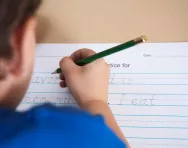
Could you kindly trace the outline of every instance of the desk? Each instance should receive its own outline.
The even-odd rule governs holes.
[[[149,37],[149,42],[165,42],[188,41],[188,0],[44,0],[43,4],[40,10],[38,15],[39,19],[38,34],[38,42],[43,43],[95,43],[118,42],[123,42],[138,36],[145,34]]]

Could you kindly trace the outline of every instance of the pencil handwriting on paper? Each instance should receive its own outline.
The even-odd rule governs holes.
[[[188,78],[170,78],[164,77],[166,78],[160,77],[156,78],[146,77],[141,78],[139,77],[132,77],[128,76],[125,74],[118,74],[114,73],[110,75],[109,84],[112,85],[118,84],[121,85],[188,85]],[[31,82],[35,84],[59,84],[60,80],[58,76],[53,76],[49,75],[49,74],[44,76],[39,74],[35,74],[33,77]]]
[[[33,95],[28,93],[25,97],[22,103],[25,104],[44,104],[42,103],[48,102],[54,104],[62,104],[66,105],[71,104],[76,104],[76,102],[73,97],[69,94],[63,95],[57,95],[54,97],[50,97],[47,95]]]
[[[31,82],[34,84],[59,84],[60,80],[59,77],[47,76],[34,75]],[[131,78],[115,78],[115,73],[109,80],[109,84],[132,84],[130,83],[134,80]]]
[[[34,76],[32,79],[32,83],[47,84],[59,84],[60,80],[59,77],[47,76]]]
[[[119,104],[124,104],[126,99],[127,101],[128,99],[128,104],[137,105],[156,105],[154,103],[154,99],[155,95],[150,95],[143,97],[141,96],[143,95],[140,95],[132,97],[129,98],[129,96],[125,97],[127,96],[123,94],[122,96],[121,103]]]

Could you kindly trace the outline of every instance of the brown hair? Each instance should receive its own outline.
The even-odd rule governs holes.
[[[0,59],[1,57],[6,58],[10,58],[12,55],[12,49],[10,43],[10,38],[13,33],[30,17],[34,15],[38,7],[40,6],[41,0],[0,0]]]

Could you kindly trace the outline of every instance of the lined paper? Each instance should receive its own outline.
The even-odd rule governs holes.
[[[184,148],[188,147],[188,65],[188,43],[156,43],[154,44],[151,43],[147,44],[143,44],[110,56],[104,59],[111,65],[111,72],[109,82],[109,105],[120,127],[133,148]],[[59,106],[67,105],[76,106],[76,102],[67,89],[63,89],[59,87],[59,75],[50,75],[54,70],[59,67],[59,62],[62,57],[67,56],[76,50],[82,48],[89,48],[98,52],[116,45],[117,44],[39,44],[37,48],[36,62],[34,72],[29,89],[18,110],[26,110],[33,106],[48,102]]]

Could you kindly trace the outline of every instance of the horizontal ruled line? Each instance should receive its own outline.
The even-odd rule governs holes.
[[[188,55],[166,55],[162,56],[152,55],[145,58],[188,58]]]
[[[133,72],[131,73],[110,73],[113,74],[137,74],[135,75],[139,74],[137,75],[142,74],[140,75],[149,74],[155,74],[157,75],[160,74],[158,75],[165,74],[163,75],[170,74],[168,75],[173,74],[171,75],[178,74],[188,74],[188,72],[186,73],[139,73]],[[38,74],[42,73],[46,74],[44,73],[48,74],[51,74],[53,72],[33,72],[36,73],[40,73]]]
[[[156,86],[154,85],[158,86],[162,85],[160,86],[166,85],[164,86],[168,85],[170,85],[174,86],[172,85],[180,86],[184,85],[182,86],[187,86],[188,84],[133,84],[135,83],[129,84],[118,84],[112,83],[114,84],[108,84],[111,85],[126,85],[130,86],[135,85],[152,85]],[[59,83],[33,83],[31,84],[45,85],[59,85]]]
[[[162,138],[154,137],[150,138],[146,137],[125,137],[128,139],[139,139],[152,140],[188,140],[188,138]]]
[[[144,114],[113,114],[116,116],[128,116],[141,117],[154,117],[152,116],[157,117],[176,117],[174,118],[178,117],[183,118],[187,118],[188,116],[188,115],[159,115],[153,114],[155,115],[148,114],[142,115]]]
[[[125,94],[130,95],[165,95],[169,96],[174,95],[178,95],[182,96],[180,95],[187,96],[188,94],[162,94],[148,93],[107,93],[109,94],[116,95],[120,94],[123,95],[127,95]],[[57,94],[70,93],[68,92],[27,92],[30,93],[39,93],[43,94],[42,93],[46,94],[50,93],[48,94]]]
[[[52,72],[34,72],[32,73],[44,74],[52,74],[53,70]]]
[[[117,106],[115,105],[120,106],[133,106],[137,107],[135,106],[142,107],[140,106],[147,107],[164,107],[162,106],[166,107],[164,106],[169,107],[188,107],[188,105],[141,105],[127,104],[108,104],[111,106]]]
[[[164,107],[162,106],[171,107],[188,107],[188,105],[140,105],[126,104],[109,104],[109,106],[117,106],[115,105],[120,106],[127,106],[142,107]],[[25,104],[38,105],[39,103],[39,105],[43,103],[32,102],[28,102],[26,103],[22,103]],[[49,102],[53,104],[57,104],[62,105],[67,103],[57,103]]]
[[[62,58],[66,56],[64,56],[36,56],[36,58]]]
[[[163,120],[153,119],[155,120],[151,119],[147,120],[143,119],[129,119],[125,118],[127,119],[116,119],[116,120],[119,124],[122,123],[133,123],[131,122],[138,123],[151,123],[155,124],[160,123],[161,124],[162,123],[163,124],[168,123],[166,124],[175,123],[181,123],[188,124],[188,119],[187,118],[182,121],[183,120],[175,120],[177,119],[172,120],[168,120],[164,119],[166,120],[162,119]]]
[[[143,128],[150,129],[148,128],[155,129],[161,129],[159,128],[166,129],[188,129],[188,127],[166,127],[158,126],[160,127],[155,126],[151,127],[147,126],[143,127],[145,126],[121,126],[119,127],[130,128]]]

